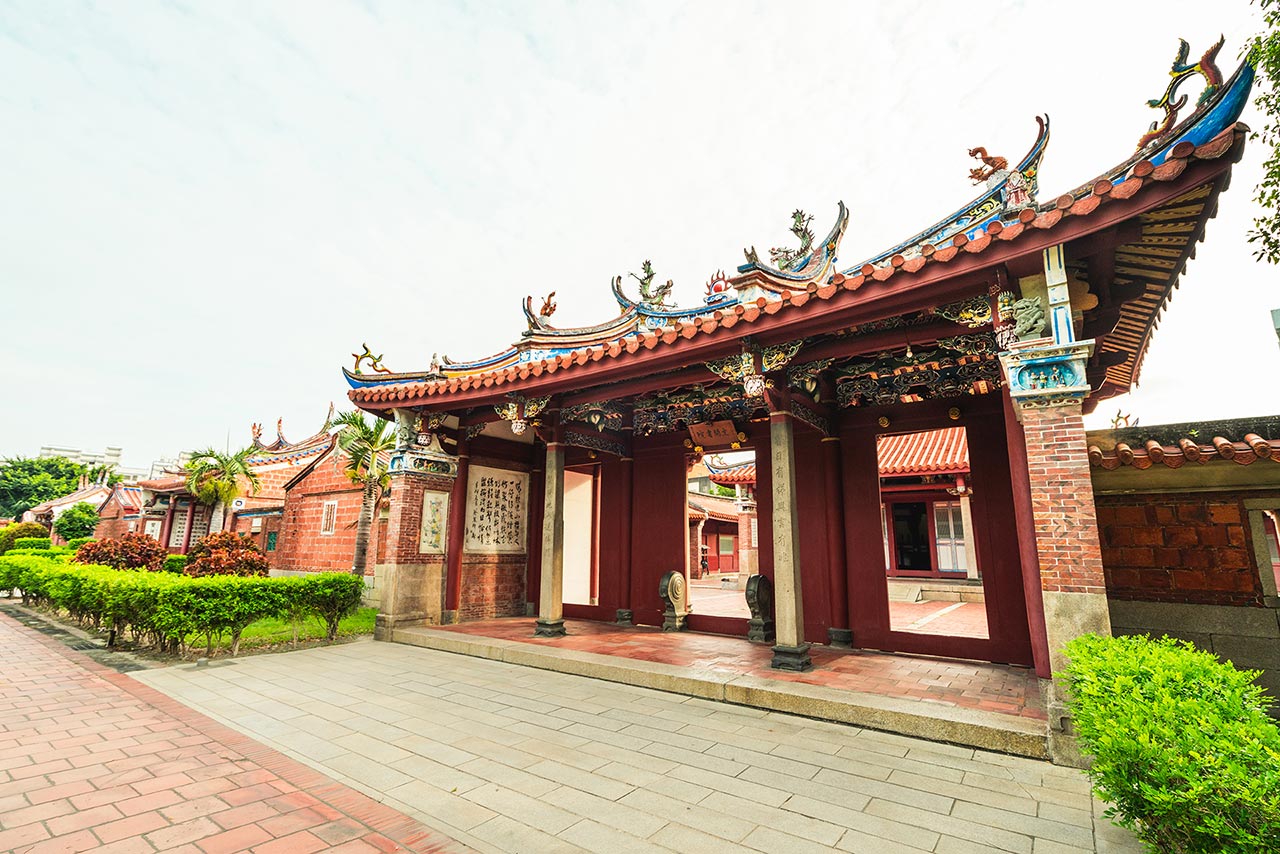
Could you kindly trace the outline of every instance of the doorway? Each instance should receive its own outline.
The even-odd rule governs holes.
[[[599,602],[598,519],[598,468],[591,467],[584,470],[566,469],[564,473],[564,526],[563,603],[568,604],[594,606]]]

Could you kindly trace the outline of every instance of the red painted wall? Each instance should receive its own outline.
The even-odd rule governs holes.
[[[637,624],[661,625],[663,607],[658,589],[661,578],[668,571],[683,571],[687,538],[687,527],[685,517],[687,482],[686,450],[671,439],[650,440],[636,439],[632,517],[634,528],[631,553],[632,567],[631,602]]]

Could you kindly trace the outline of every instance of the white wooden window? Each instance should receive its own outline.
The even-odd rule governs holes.
[[[337,501],[324,501],[322,514],[321,535],[333,535],[336,529]]]
[[[967,571],[967,556],[962,513],[959,501],[934,502],[937,555],[938,560],[937,569],[948,572]]]

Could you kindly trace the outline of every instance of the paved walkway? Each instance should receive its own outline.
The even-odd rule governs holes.
[[[584,620],[567,620],[568,636],[553,639],[535,638],[533,618],[506,618],[433,628],[439,630],[648,661],[882,695],[1047,721],[1038,679],[1032,669],[970,661],[839,649],[815,645],[810,651],[815,668],[805,673],[790,673],[771,669],[771,647],[766,644],[753,644],[739,638],[693,632],[665,633],[655,627],[629,627]]]
[[[322,850],[361,854],[365,852],[466,850],[461,845],[362,794],[197,713],[127,676],[102,666],[0,614],[0,852],[189,852],[202,854],[250,850],[264,854],[301,854]]]
[[[178,667],[135,674],[137,678],[482,851],[717,852],[898,852],[1058,854],[1140,851],[1130,836],[1104,821],[1081,773],[1040,762],[911,739],[580,677],[396,644],[367,642],[281,654],[256,656],[221,667]]]

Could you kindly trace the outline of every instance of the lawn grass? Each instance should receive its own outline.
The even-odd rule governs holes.
[[[286,619],[268,618],[256,622],[245,628],[241,638],[241,650],[292,643],[294,626]],[[341,638],[373,634],[377,609],[372,607],[362,607],[355,613],[343,619],[339,625],[338,636]],[[316,618],[303,619],[298,628],[298,639],[300,643],[325,639],[325,628],[323,622]],[[223,636],[218,646],[219,651],[228,652],[230,647],[229,637]],[[199,647],[203,644],[199,641],[194,641],[192,646]]]

